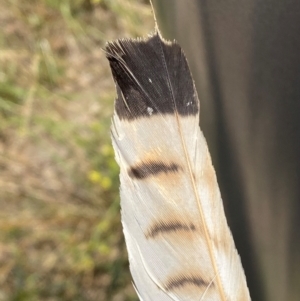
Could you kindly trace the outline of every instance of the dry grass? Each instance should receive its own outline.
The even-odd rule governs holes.
[[[0,0],[0,215],[0,301],[71,300],[135,300],[135,295],[131,286],[119,217],[118,173],[110,143],[109,130],[115,92],[108,65],[103,50],[106,40],[127,36],[144,35],[152,29],[153,23],[149,5],[142,1],[134,0],[40,0]]]

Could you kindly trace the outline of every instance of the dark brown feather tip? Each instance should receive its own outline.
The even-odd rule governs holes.
[[[176,111],[181,115],[196,115],[199,111],[199,102],[190,71],[184,54],[178,43],[170,43],[163,41],[158,33],[145,40],[119,40],[107,44],[106,50],[113,77],[116,83],[118,96],[115,105],[116,112],[120,119],[125,119],[129,120],[144,117],[150,117],[154,114],[172,114]]]

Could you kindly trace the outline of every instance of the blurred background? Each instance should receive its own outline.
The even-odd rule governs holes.
[[[111,145],[109,129],[115,95],[113,80],[103,50],[106,41],[118,38],[146,35],[155,26],[148,1],[130,0],[0,0],[0,301],[109,300],[121,301],[137,300],[131,284],[120,221],[118,186],[118,171]]]

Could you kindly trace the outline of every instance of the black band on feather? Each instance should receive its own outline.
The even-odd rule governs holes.
[[[141,117],[150,117],[154,114],[172,114],[176,111],[181,115],[196,115],[199,111],[199,105],[197,95],[184,53],[177,43],[167,43],[161,39],[157,32],[153,36],[146,40],[121,40],[110,43],[106,46],[107,56],[117,88],[118,97],[115,104],[116,111],[120,119],[135,119]]]
[[[166,164],[162,162],[151,162],[149,163],[142,163],[138,165],[134,166],[131,166],[128,173],[131,178],[140,179],[142,179],[162,173],[168,174],[169,173],[177,173],[181,168],[178,164],[174,163],[168,164]]]

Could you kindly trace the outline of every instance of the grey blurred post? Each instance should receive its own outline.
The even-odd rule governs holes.
[[[300,1],[294,0],[283,1],[267,0],[263,1],[255,0],[153,0],[159,25],[165,37],[176,38],[184,49],[188,58],[196,84],[201,104],[201,126],[209,143],[221,190],[229,223],[233,233],[245,269],[252,300],[293,301],[300,300]]]

